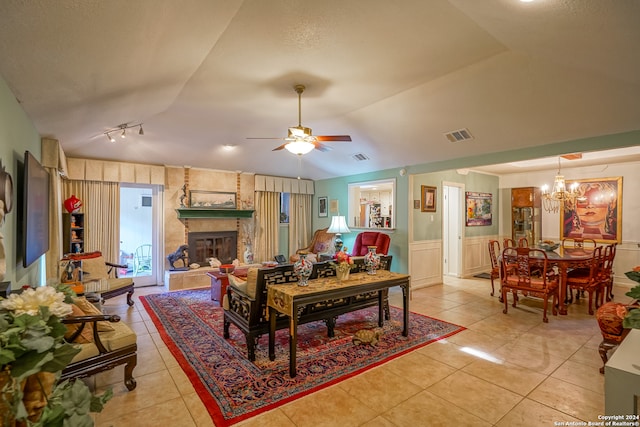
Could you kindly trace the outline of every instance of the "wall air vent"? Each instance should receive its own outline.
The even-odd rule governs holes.
[[[352,156],[353,159],[357,161],[362,161],[369,160],[369,157],[362,153],[357,153]]]
[[[464,128],[466,129],[462,129],[449,132],[444,134],[449,141],[452,142],[459,142],[467,140],[473,139],[473,137],[468,130],[469,129]]]

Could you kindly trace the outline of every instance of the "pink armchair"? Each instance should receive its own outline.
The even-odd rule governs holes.
[[[368,251],[368,246],[376,246],[376,253],[383,255],[387,255],[389,250],[390,243],[390,239],[389,235],[381,232],[368,232],[362,232],[357,235],[354,245],[351,251],[352,256],[364,256]]]
[[[312,263],[317,261],[318,254],[332,252],[334,248],[334,242],[335,234],[327,232],[328,228],[315,230],[311,243],[305,248],[298,249],[295,254],[291,255],[289,260],[292,263],[296,262],[300,257],[300,252],[305,251],[308,255],[307,257]]]

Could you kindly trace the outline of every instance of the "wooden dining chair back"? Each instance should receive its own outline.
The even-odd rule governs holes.
[[[610,244],[604,247],[604,250],[602,255],[603,259],[602,264],[602,269],[600,272],[600,280],[602,284],[602,291],[600,294],[599,305],[603,305],[605,297],[607,302],[611,301],[614,298],[612,293],[614,274],[613,267],[616,251],[616,243]]]
[[[594,239],[584,238],[566,238],[562,240],[562,247],[569,249],[585,249],[592,250],[596,248],[597,244]]]
[[[503,313],[507,314],[508,310],[507,294],[510,290],[514,296],[512,306],[517,307],[518,295],[538,297],[543,299],[543,322],[547,323],[548,300],[552,297],[552,314],[557,316],[557,308],[559,296],[559,278],[549,266],[547,254],[542,250],[530,248],[520,247],[516,248],[505,248],[502,253],[502,261],[503,275],[501,283],[501,292],[504,305]]]
[[[491,268],[490,277],[492,290],[491,291],[491,296],[493,296],[495,291],[494,286],[494,280],[500,278],[500,265],[498,261],[498,255],[500,252],[500,246],[499,241],[495,240],[490,240],[488,243],[489,254],[491,262]]]
[[[518,239],[518,247],[525,247],[525,248],[529,247],[529,243],[527,238],[525,237],[523,237]]]
[[[515,247],[517,246],[515,240],[514,240],[510,238],[505,238],[503,241],[503,246],[504,248],[511,247]]]
[[[593,251],[592,257],[589,261],[587,268],[579,268],[569,271],[567,275],[567,280],[566,284],[570,292],[569,301],[573,302],[573,291],[576,290],[576,300],[579,300],[581,292],[587,292],[589,296],[588,311],[590,315],[594,315],[593,305],[594,293],[596,297],[596,308],[599,306],[598,297],[603,288],[603,284],[601,280],[602,276],[603,264],[604,258],[602,254],[602,246],[598,246]]]

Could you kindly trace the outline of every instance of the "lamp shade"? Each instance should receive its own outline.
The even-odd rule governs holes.
[[[309,152],[314,149],[314,144],[301,139],[297,139],[285,145],[285,149],[294,154],[303,155]]]
[[[350,231],[346,223],[345,216],[333,216],[332,219],[331,224],[327,232],[336,234],[349,233]]]

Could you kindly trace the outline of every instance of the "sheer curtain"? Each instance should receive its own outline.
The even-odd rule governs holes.
[[[312,233],[311,227],[312,209],[312,194],[290,194],[290,210],[289,233],[289,250],[292,255],[296,250],[308,246]]]
[[[268,260],[272,260],[275,255],[279,253],[279,229],[280,207],[280,192],[274,192],[258,191],[255,193],[256,209],[256,217],[258,229],[256,231],[256,244],[254,248],[254,261],[259,262]]]
[[[49,200],[50,198],[49,221],[49,250],[45,253],[46,273],[46,279],[60,277],[58,269],[60,261],[64,254],[62,246],[63,246],[61,230],[62,230],[62,208],[63,204],[62,191],[62,181],[57,168],[44,167],[49,173],[50,177]]]
[[[107,261],[118,263],[119,259],[120,203],[120,183],[112,182],[84,181],[69,180],[64,182],[64,199],[74,195],[82,201],[83,205],[81,209],[85,214],[85,225],[84,236],[86,252],[100,251]]]

